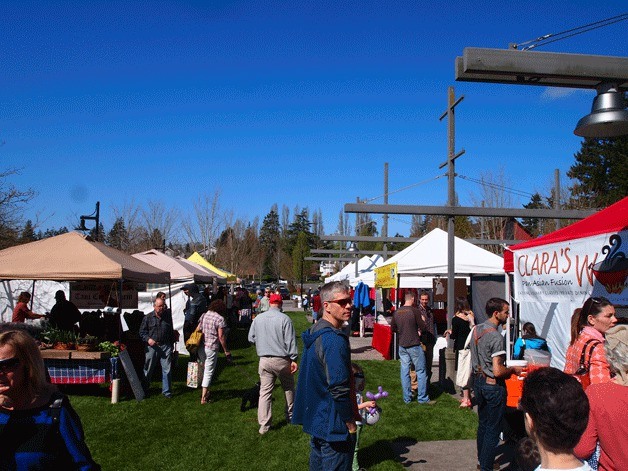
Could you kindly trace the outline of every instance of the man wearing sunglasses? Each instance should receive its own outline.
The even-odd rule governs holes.
[[[352,304],[349,288],[341,282],[332,282],[324,285],[320,291],[323,313],[322,318],[308,330],[302,334],[304,348],[294,407],[293,423],[303,425],[303,431],[311,435],[310,470],[351,470],[356,440],[356,431],[357,404],[355,404],[355,393],[352,389],[352,377],[349,339],[342,329],[344,323],[350,319]]]

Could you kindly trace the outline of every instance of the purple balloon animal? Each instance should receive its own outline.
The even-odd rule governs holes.
[[[373,400],[377,401],[384,398],[388,396],[388,392],[383,390],[382,386],[378,386],[378,391],[375,395],[369,391],[366,392],[366,396],[369,400]],[[369,413],[373,414],[377,410],[374,406],[373,408],[369,408]]]

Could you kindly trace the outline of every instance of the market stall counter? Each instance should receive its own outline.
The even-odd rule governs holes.
[[[44,349],[40,351],[51,380],[52,384],[96,384],[110,382],[112,378],[117,377],[118,359],[112,358],[108,352],[94,352],[71,350]]]
[[[382,324],[377,322],[373,324],[372,347],[376,350],[381,353],[386,360],[390,360],[392,357],[391,351],[393,335],[391,326],[387,324]]]

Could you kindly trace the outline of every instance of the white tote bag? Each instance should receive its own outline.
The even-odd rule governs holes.
[[[465,342],[464,348],[458,352],[458,367],[456,375],[456,385],[462,388],[467,387],[471,376],[472,370],[470,343],[475,327],[472,328]]]

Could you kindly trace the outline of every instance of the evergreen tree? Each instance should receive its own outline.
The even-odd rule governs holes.
[[[571,187],[572,197],[576,205],[583,208],[602,208],[620,200],[628,194],[628,135],[612,139],[585,139],[582,143],[581,150],[574,155],[576,162],[566,174],[577,182]]]
[[[280,246],[280,229],[278,213],[274,208],[264,218],[260,232],[259,240],[263,253],[264,264],[262,274],[263,277],[269,277],[272,279],[278,279],[280,272],[279,268]]]
[[[543,220],[537,218],[522,218],[521,224],[532,236],[536,237],[542,233]],[[537,191],[531,198],[529,203],[522,206],[526,209],[548,209],[549,207],[547,203]]]
[[[21,244],[30,242],[34,241],[38,239],[35,233],[34,227],[32,222],[29,218],[26,222],[21,232],[19,241]]]
[[[104,242],[105,240],[105,232],[104,227],[102,223],[99,223],[98,227],[94,227],[90,230],[89,231],[89,237],[93,239],[95,241]]]
[[[66,226],[63,226],[58,229],[54,229],[52,228],[46,229],[46,230],[41,237],[42,238],[47,238],[52,237],[70,232]]]
[[[311,261],[305,260],[303,259],[310,256],[310,248],[308,245],[308,237],[304,232],[300,232],[297,237],[292,253],[293,276],[294,284],[299,284],[309,276],[311,269]]]
[[[295,214],[293,222],[289,226],[286,235],[285,244],[287,253],[292,253],[298,238],[302,232],[305,236],[308,247],[316,247],[316,236],[310,231],[311,225],[309,218],[309,213],[307,208],[303,208],[300,212]]]
[[[108,245],[122,251],[127,251],[129,247],[129,241],[128,232],[125,225],[124,221],[122,217],[118,217],[115,221],[111,229],[107,235],[106,240],[107,245]]]

